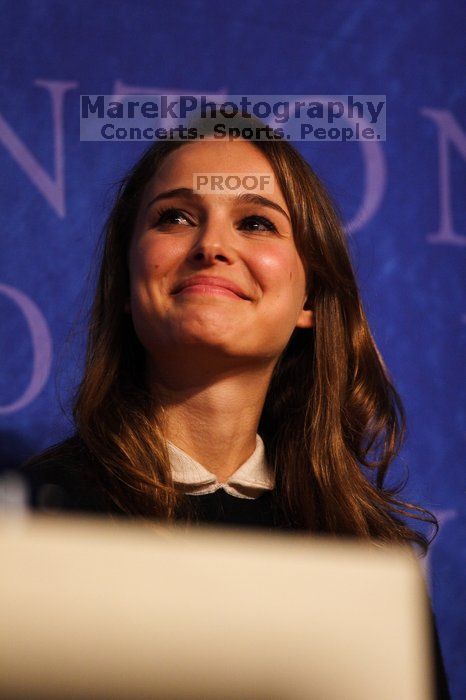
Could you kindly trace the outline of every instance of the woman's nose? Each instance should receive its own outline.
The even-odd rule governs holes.
[[[215,220],[206,221],[199,228],[194,242],[190,252],[190,258],[194,261],[200,261],[213,262],[217,260],[224,262],[233,262],[235,255],[232,238],[232,231],[229,223],[216,217]]]

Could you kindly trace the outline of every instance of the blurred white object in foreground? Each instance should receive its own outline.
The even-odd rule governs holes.
[[[317,537],[294,533],[271,534],[232,528],[149,525],[131,521],[37,515],[26,517],[18,528],[5,513],[0,519],[0,553],[2,569],[0,581],[0,697],[56,700],[160,698],[164,700],[255,698],[289,700],[307,699],[346,700],[430,700],[432,690],[426,592],[418,561],[408,547],[376,545],[353,540]]]

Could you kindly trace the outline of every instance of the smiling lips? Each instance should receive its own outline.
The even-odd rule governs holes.
[[[206,276],[193,276],[185,280],[175,288],[172,294],[177,294],[187,289],[192,293],[196,292],[200,293],[217,294],[230,296],[234,295],[246,300],[251,300],[235,283],[220,277]]]

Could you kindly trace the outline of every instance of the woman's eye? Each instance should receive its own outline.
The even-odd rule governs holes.
[[[277,231],[276,227],[271,221],[264,217],[255,215],[244,218],[240,225],[242,229],[246,228],[250,224],[257,225],[263,228],[248,229],[254,231]],[[244,222],[250,222],[248,223]]]
[[[156,216],[155,227],[159,227],[174,224],[192,224],[191,220],[188,217],[182,210],[174,208],[169,208],[159,212]],[[260,232],[269,231],[277,231],[275,225],[265,217],[253,215],[244,218],[241,222],[239,228],[245,230]]]
[[[179,223],[179,220],[183,220],[189,223],[190,222],[186,215],[180,209],[170,208],[159,212],[156,218],[155,226],[158,226],[170,223]]]

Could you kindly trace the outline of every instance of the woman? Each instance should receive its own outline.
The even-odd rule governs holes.
[[[85,371],[74,402],[75,435],[27,462],[24,472],[32,485],[32,505],[110,512],[168,522],[178,520],[299,529],[315,533],[414,544],[425,554],[430,541],[405,521],[422,520],[439,528],[433,513],[395,498],[401,487],[387,488],[383,482],[402,441],[405,421],[401,402],[373,339],[363,309],[342,226],[324,186],[296,149],[285,141],[223,141],[210,134],[202,141],[159,142],[148,149],[123,181],[106,225],[97,289],[91,313]],[[262,173],[274,184],[271,194],[239,188],[236,192],[193,190],[193,177],[200,173]]]
[[[90,318],[86,367],[73,406],[77,437],[34,458],[34,463],[86,451],[108,500],[124,513],[170,520],[185,509],[187,500],[171,477],[167,439],[225,481],[255,451],[257,434],[263,440],[267,464],[275,482],[274,497],[285,521],[306,530],[416,543],[425,554],[428,539],[401,521],[401,516],[438,525],[432,513],[394,498],[400,488],[384,488],[385,475],[403,439],[404,419],[401,403],[375,344],[363,310],[342,227],[326,191],[301,154],[285,141],[225,142],[210,138],[205,141],[157,143],[148,150],[123,182],[106,225],[98,285]],[[194,172],[268,172],[275,185],[270,204],[241,200],[219,193],[194,196],[186,192],[154,201],[155,197],[174,189],[192,188]],[[174,293],[179,285],[195,275],[219,277],[240,287],[247,298],[204,290]]]

